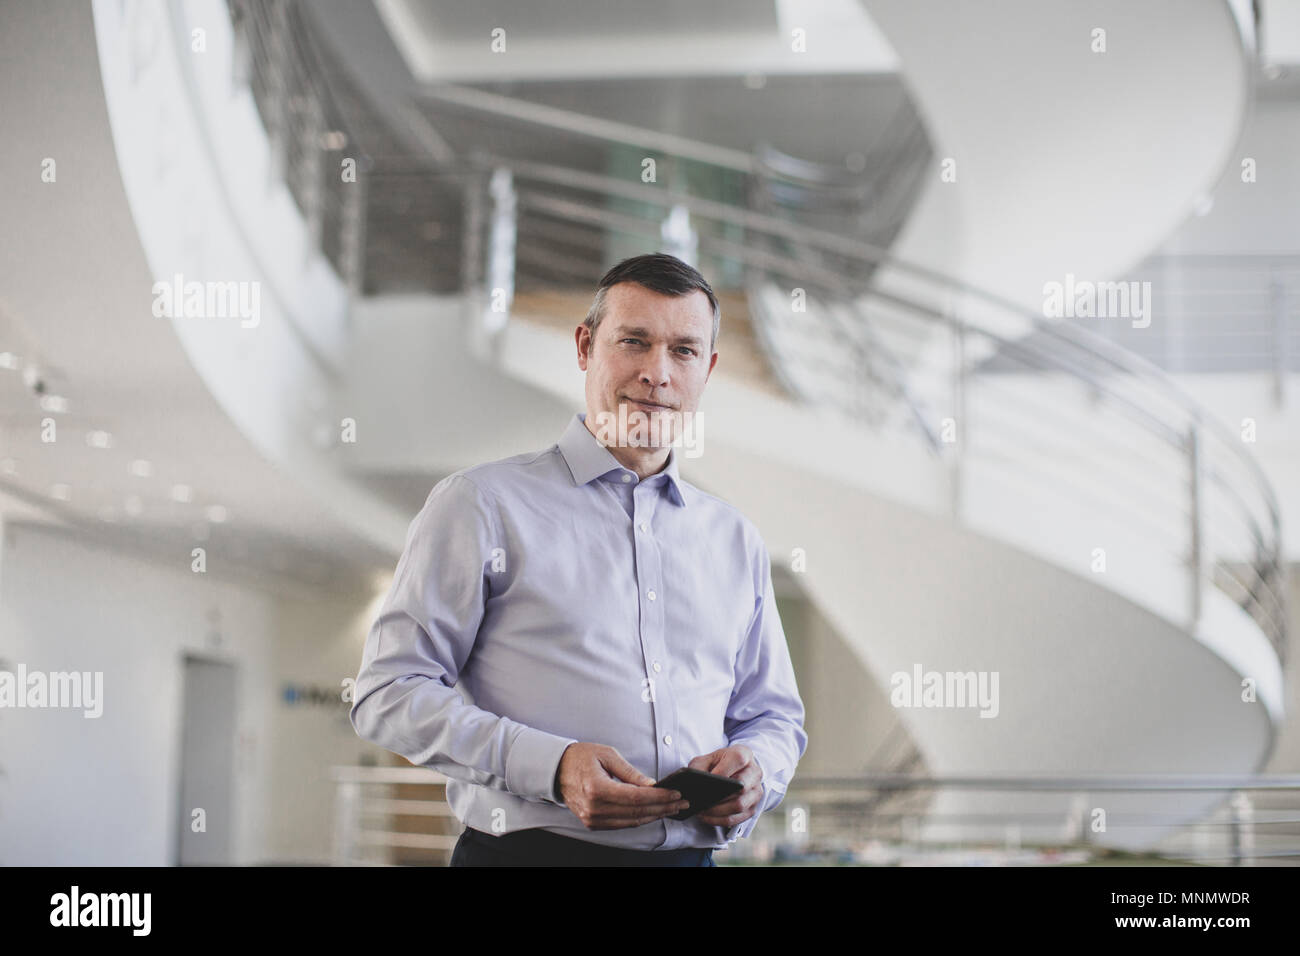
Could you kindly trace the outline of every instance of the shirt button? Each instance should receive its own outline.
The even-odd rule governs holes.
[[[640,530],[643,532],[648,532],[649,530],[648,524],[643,521],[640,525]]]
[[[661,672],[661,666],[660,662],[656,660],[652,663],[652,667],[655,672]]]
[[[663,738],[665,745],[671,746],[672,742],[672,738],[671,734],[667,734]]]
[[[657,596],[655,591],[652,589],[648,591],[647,596],[650,601],[655,601]]]
[[[624,473],[621,480],[625,483],[631,482],[631,475]]]

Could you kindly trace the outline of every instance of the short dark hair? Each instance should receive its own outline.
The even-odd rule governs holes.
[[[713,322],[710,354],[715,348],[720,326],[720,307],[716,295],[706,280],[695,268],[678,258],[664,253],[653,253],[626,258],[608,270],[600,281],[592,304],[583,323],[593,337],[604,317],[606,306],[606,290],[617,283],[633,282],[660,294],[677,296],[686,295],[698,290],[704,292],[712,308]]]

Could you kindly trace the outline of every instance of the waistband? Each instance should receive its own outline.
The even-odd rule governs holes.
[[[609,846],[562,835],[539,828],[529,828],[496,835],[466,827],[463,835],[467,840],[529,857],[547,857],[555,859],[557,865],[625,864],[633,862],[643,865],[705,864],[712,856],[713,848],[688,847],[669,850],[645,850]]]

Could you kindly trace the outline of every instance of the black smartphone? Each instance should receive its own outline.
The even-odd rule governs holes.
[[[681,768],[657,783],[655,787],[678,791],[690,804],[686,809],[670,816],[676,820],[684,820],[741,792],[744,786],[739,780],[691,768]]]

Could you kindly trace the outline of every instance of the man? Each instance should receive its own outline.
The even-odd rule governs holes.
[[[558,442],[547,449],[461,470],[438,483],[410,527],[393,585],[367,639],[350,718],[360,736],[448,776],[448,802],[465,827],[451,865],[714,865],[711,851],[749,834],[761,813],[779,805],[805,747],[804,711],[772,592],[769,557],[756,528],[735,509],[678,477],[677,446],[717,361],[718,301],[699,272],[672,256],[656,254],[625,259],[603,276],[590,312],[575,332],[578,366],[586,372],[586,414],[576,414]],[[678,793],[652,785],[685,765],[741,781],[742,792],[685,820],[670,819],[687,805]]]

